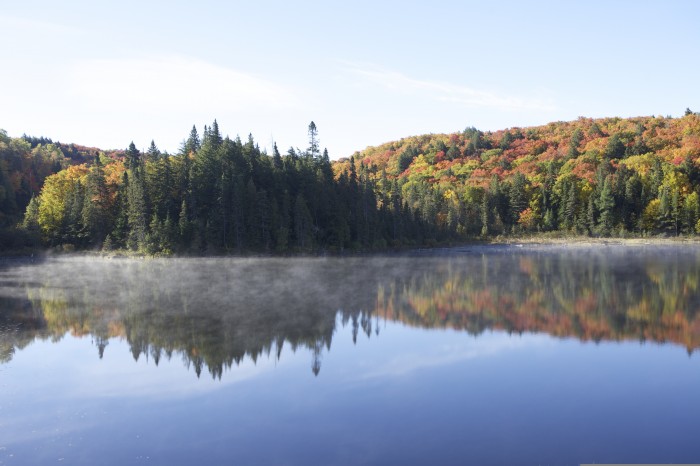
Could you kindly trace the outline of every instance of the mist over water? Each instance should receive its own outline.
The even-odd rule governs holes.
[[[0,390],[0,406],[9,420],[0,423],[0,433],[9,433],[12,418],[23,425],[25,436],[13,435],[0,444],[0,464],[22,456],[17,465],[37,461],[36,445],[43,445],[42,453],[68,454],[65,433],[38,436],[17,416],[29,414],[50,425],[58,408],[83,402],[93,414],[114,402],[140,405],[148,413],[157,406],[170,412],[168,440],[179,439],[180,446],[166,448],[157,442],[146,449],[163,465],[175,454],[201,450],[182,436],[190,423],[199,424],[217,455],[204,456],[215,463],[225,451],[244,462],[301,464],[325,460],[341,464],[432,461],[464,465],[464,457],[446,453],[466,448],[483,464],[509,464],[653,461],[685,460],[692,450],[683,446],[685,420],[700,412],[691,391],[700,387],[700,368],[695,351],[700,345],[700,248],[685,246],[635,246],[622,247],[476,246],[383,257],[146,259],[62,257],[0,263],[0,374],[15,390]],[[300,430],[327,440],[314,458],[307,441],[280,447],[255,457],[264,432],[296,438],[291,424],[305,418],[313,423]],[[169,404],[166,399],[208,400],[236,392],[234,399],[219,400],[223,412],[235,411],[246,420],[234,425],[205,406],[203,414]],[[663,438],[638,447],[630,436],[607,442],[599,422],[620,422],[639,438]],[[53,417],[42,420],[28,394],[37,389]],[[124,439],[124,447],[111,463],[135,461],[134,442]],[[110,429],[120,433],[132,419],[110,410]],[[652,424],[635,425],[634,409],[643,408],[657,416]],[[62,428],[76,429],[103,447],[105,440],[64,419]],[[565,415],[577,422],[576,435],[555,428]],[[652,404],[675,389],[675,402],[665,408]],[[424,426],[425,446],[416,445],[413,423]],[[365,420],[351,408],[360,402],[374,410]],[[375,429],[392,427],[396,432],[377,444]],[[558,437],[559,446],[544,453],[546,439],[534,433]],[[347,448],[356,449],[361,438],[367,450],[359,457],[348,455]],[[212,416],[229,445],[209,431]],[[358,429],[365,429],[343,448],[336,443]],[[459,444],[458,433],[469,433],[475,441]],[[327,416],[342,411],[347,426]],[[155,419],[147,420],[156,431],[164,427]],[[80,444],[88,459],[97,452]],[[526,421],[538,427],[531,433],[523,429]],[[586,450],[584,439],[599,443]],[[600,416],[584,422],[587,412]],[[674,403],[687,403],[682,413]]]

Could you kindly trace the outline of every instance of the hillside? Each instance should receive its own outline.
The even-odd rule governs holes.
[[[700,183],[698,160],[700,153],[700,115],[687,111],[682,118],[656,117],[588,119],[583,118],[570,122],[557,122],[538,127],[509,129],[486,133],[470,127],[459,133],[416,136],[366,149],[336,163],[336,174],[349,173],[352,164],[357,165],[356,170],[375,184],[380,203],[389,206],[403,206],[434,227],[436,238],[485,236],[497,234],[560,230],[585,234],[606,236],[622,234],[696,234],[699,215],[698,190]]]
[[[39,194],[47,177],[72,165],[91,163],[99,155],[112,159],[117,159],[123,155],[123,151],[104,151],[97,148],[81,146],[72,143],[68,144],[53,141],[49,138],[28,136],[24,135],[18,138],[10,138],[5,131],[0,128],[0,228],[20,221],[32,196]]]
[[[250,135],[247,141],[222,136],[215,119],[211,127],[205,126],[202,138],[194,126],[176,156],[161,152],[153,142],[146,152],[139,151],[132,142],[126,151],[114,154],[98,153],[85,163],[67,160],[60,149],[49,143],[37,145],[34,150],[26,140],[7,138],[0,150],[0,173],[8,196],[0,207],[9,226],[4,232],[0,229],[0,249],[20,249],[26,245],[65,249],[124,250],[150,254],[298,253],[332,251],[384,249],[392,240],[391,225],[399,223],[418,228],[420,224],[400,211],[379,210],[370,182],[353,175],[335,180],[328,152],[318,146],[317,128],[313,122],[309,125],[309,146],[307,150],[290,149],[284,156],[274,147],[272,156],[261,150]],[[40,183],[23,187],[36,171],[35,165],[43,169]],[[20,225],[13,227],[24,204],[26,209]]]
[[[275,146],[271,156],[260,149],[251,136],[245,142],[222,137],[216,123],[205,129],[201,141],[194,127],[177,155],[162,153],[154,144],[143,154],[132,143],[126,151],[107,151],[57,143],[45,138],[10,138],[0,130],[0,249],[21,248],[27,244],[84,249],[128,249],[148,253],[305,252],[385,249],[389,247],[417,246],[545,232],[599,236],[697,235],[700,231],[700,116],[688,110],[682,118],[658,117],[587,119],[485,133],[470,127],[459,133],[415,136],[368,149],[332,163],[327,152],[318,147],[318,131],[313,121],[309,126],[309,149],[280,153]]]

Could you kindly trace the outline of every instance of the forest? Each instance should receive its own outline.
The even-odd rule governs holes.
[[[379,206],[368,176],[352,168],[336,177],[327,151],[318,147],[318,132],[313,121],[309,126],[309,147],[305,150],[291,148],[283,156],[274,145],[271,156],[261,150],[250,135],[246,141],[222,137],[216,120],[205,128],[201,137],[194,126],[177,155],[162,153],[153,142],[144,154],[132,143],[125,151],[111,154],[99,152],[87,163],[71,163],[56,146],[40,144],[33,148],[30,143],[4,138],[0,151],[3,155],[2,184],[7,187],[2,204],[4,221],[21,221],[19,242],[34,241],[49,247],[60,247],[65,250],[129,250],[147,254],[300,253],[323,251],[366,250],[387,248],[391,227],[400,221],[416,229],[421,226],[411,218],[400,220],[401,213]],[[38,188],[37,178],[43,179],[43,185]]]
[[[271,155],[260,149],[251,135],[244,141],[222,136],[216,120],[200,134],[194,126],[176,154],[163,153],[153,141],[144,153],[131,144],[126,150],[109,152],[32,137],[11,138],[0,129],[0,243],[6,249],[34,246],[78,250],[129,250],[147,254],[307,253],[382,250],[545,233],[599,236],[697,235],[700,231],[700,115],[687,109],[683,117],[587,118],[535,127],[486,132],[470,127],[456,133],[415,136],[369,148],[333,162],[319,146],[318,129],[313,121],[308,126],[309,145],[307,149],[290,148],[283,156],[274,145]]]

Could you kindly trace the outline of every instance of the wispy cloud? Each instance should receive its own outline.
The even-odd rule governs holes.
[[[0,31],[14,35],[18,33],[24,35],[30,34],[34,35],[39,34],[53,35],[57,34],[66,35],[72,35],[81,34],[80,30],[61,24],[34,18],[26,18],[8,15],[0,14]],[[14,37],[16,41],[18,37]]]
[[[180,112],[211,111],[226,109],[248,110],[257,106],[268,108],[288,108],[298,105],[299,99],[293,90],[259,76],[224,67],[197,59],[176,56],[170,57],[132,59],[109,59],[84,61],[74,64],[71,73],[71,93],[80,101],[92,108],[108,108],[114,110],[128,110],[159,113],[169,110]]]
[[[529,334],[519,337],[511,336],[501,332],[496,332],[492,334],[482,335],[477,339],[464,341],[454,344],[445,344],[434,349],[429,354],[422,351],[418,353],[412,353],[408,352],[398,355],[365,373],[360,375],[360,380],[402,376],[410,374],[423,369],[451,365],[462,361],[487,357],[510,350],[515,350],[525,346],[542,345],[551,343],[551,338],[545,335]]]
[[[361,65],[350,63],[344,63],[348,71],[368,81],[394,92],[423,96],[435,100],[463,105],[472,108],[495,108],[503,110],[553,110],[555,107],[552,102],[540,99],[524,98],[478,89],[466,86],[435,80],[427,80],[414,78],[399,72],[368,65]]]

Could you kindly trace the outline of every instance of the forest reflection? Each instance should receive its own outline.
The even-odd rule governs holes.
[[[700,290],[700,250],[674,247],[657,249],[620,247],[599,249],[554,249],[476,248],[410,256],[334,258],[176,259],[153,260],[57,258],[34,263],[9,263],[0,269],[0,362],[10,361],[16,352],[36,339],[59,341],[67,334],[92,337],[101,358],[113,337],[127,340],[135,361],[144,356],[157,363],[163,358],[179,357],[199,376],[205,369],[216,379],[246,358],[255,361],[262,355],[280,356],[283,346],[310,351],[313,374],[320,372],[322,351],[330,351],[333,338],[377,337],[381,319],[424,328],[450,328],[476,335],[491,329],[514,333],[539,332],[584,340],[628,340],[669,342],[686,347],[689,354],[700,345]],[[350,331],[339,332],[338,325]]]

